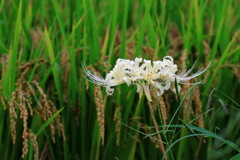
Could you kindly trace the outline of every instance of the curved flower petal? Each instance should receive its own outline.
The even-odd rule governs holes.
[[[171,86],[171,82],[170,81],[166,81],[165,85],[167,85],[163,88],[166,90],[168,90]]]
[[[136,56],[135,61],[135,67],[139,67],[139,65],[142,61],[142,58],[137,58]]]
[[[131,82],[129,78],[125,77],[121,79],[124,80],[128,86],[131,85]]]
[[[143,87],[142,86],[137,84],[137,93],[139,93],[139,98],[141,99],[143,95]]]
[[[181,86],[179,85],[177,85],[178,89],[178,92],[182,91],[181,90]],[[176,93],[176,88],[175,88],[171,90],[174,91],[172,92]]]
[[[155,83],[155,87],[158,89],[157,96],[159,96],[163,95],[164,91],[164,87],[160,84],[159,83]]]
[[[114,91],[114,88],[111,88],[111,86],[107,86],[106,89],[106,91],[108,95],[112,95]]]
[[[149,101],[152,101],[150,93],[149,86],[148,85],[144,85],[142,86],[144,90],[146,96]]]

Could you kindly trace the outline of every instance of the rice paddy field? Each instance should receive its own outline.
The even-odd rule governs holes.
[[[240,160],[240,84],[240,0],[234,0],[124,0],[0,0],[0,154],[1,160],[108,160]],[[170,89],[165,91],[163,95],[156,96],[154,89],[150,87],[149,95],[151,95],[152,102],[144,95],[140,98],[136,85],[121,84],[110,88],[115,90],[112,95],[107,95],[106,88],[92,83],[90,78],[86,74],[86,69],[95,75],[100,75],[104,78],[114,67],[119,58],[133,61],[136,57],[153,61],[162,60],[166,56],[172,56],[179,72],[185,69],[190,69],[196,61],[190,76],[207,67],[206,71],[200,75],[188,81],[192,85],[180,84],[181,90],[174,92]],[[203,83],[194,83],[203,80]]]

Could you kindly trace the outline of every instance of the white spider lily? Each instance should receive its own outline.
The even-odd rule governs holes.
[[[175,64],[174,63],[173,58],[169,56],[165,56],[167,57],[164,57],[163,62],[160,63],[160,77],[158,78],[163,79],[161,80],[165,82],[165,84],[164,89],[167,90],[171,87],[171,81],[168,80],[171,78],[174,74],[175,76],[175,72],[179,69],[177,69],[177,65]]]
[[[161,73],[159,72],[160,68],[159,67],[160,61],[155,61],[153,67],[151,65],[151,61],[149,60],[144,60],[144,64],[143,64],[139,67],[135,67],[134,69],[137,74],[138,72],[138,76],[135,76],[133,79],[134,83],[137,84],[138,90],[136,91],[141,93],[144,89],[144,92],[146,96],[149,101],[153,101],[151,99],[149,88],[150,85],[154,86],[158,90],[157,94],[160,95],[161,95],[164,93],[164,89],[160,81],[157,81],[157,78],[158,80]],[[140,98],[142,95],[143,94],[140,94]]]
[[[119,59],[118,59],[116,64],[112,71],[106,75],[106,77],[104,80],[102,77],[92,73],[88,70],[87,70],[85,65],[81,65],[83,66],[83,71],[87,76],[89,81],[97,85],[104,87],[106,87],[106,90],[107,94],[112,95],[114,91],[114,88],[112,87],[125,83],[127,83],[127,85],[130,85],[131,83],[130,77],[126,76],[126,72],[132,69],[135,64],[139,65],[139,59],[135,59],[138,61],[134,62],[129,60]]]
[[[174,62],[173,58],[169,56],[163,57],[163,61],[153,61],[153,67],[150,60],[146,60],[141,64],[143,58],[135,58],[135,61],[133,61],[122,59],[118,59],[116,64],[112,71],[109,72],[104,80],[101,76],[98,76],[87,70],[85,65],[83,65],[83,71],[87,76],[89,81],[95,84],[106,88],[106,92],[110,95],[112,95],[114,91],[113,87],[121,84],[126,83],[128,86],[132,84],[137,85],[137,91],[142,98],[143,93],[147,96],[148,101],[152,101],[149,87],[152,86],[158,91],[156,93],[158,97],[164,94],[164,90],[168,90],[171,86],[171,84],[177,82],[178,91],[182,90],[179,84],[186,84],[186,82],[198,76],[207,70],[210,65],[210,63],[205,69],[201,69],[196,73],[190,76],[188,76],[194,68],[195,62],[191,69],[187,71],[186,69],[182,71],[178,74],[176,74],[177,70],[177,66]],[[199,82],[196,83],[201,83],[203,80]],[[174,92],[177,89],[173,89]]]

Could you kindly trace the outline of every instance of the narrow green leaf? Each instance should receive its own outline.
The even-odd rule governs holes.
[[[240,153],[236,155],[229,160],[239,160],[240,158]]]
[[[56,89],[57,89],[58,97],[60,104],[61,108],[63,106],[62,95],[61,87],[60,84],[61,84],[60,82],[58,70],[55,56],[54,55],[53,47],[47,30],[45,27],[45,33],[46,39],[47,49],[48,51],[51,64],[53,66],[52,70],[54,78]]]
[[[39,136],[49,124],[53,121],[56,116],[60,114],[60,113],[64,108],[65,107],[62,108],[52,115],[41,127],[36,134],[36,136]]]

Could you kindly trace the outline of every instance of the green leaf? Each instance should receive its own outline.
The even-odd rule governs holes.
[[[65,107],[62,108],[58,111],[51,117],[46,121],[38,131],[36,135],[36,136],[40,135],[41,132],[51,123],[54,119],[64,108]]]
[[[236,155],[229,160],[239,160],[240,158],[240,153]]]

